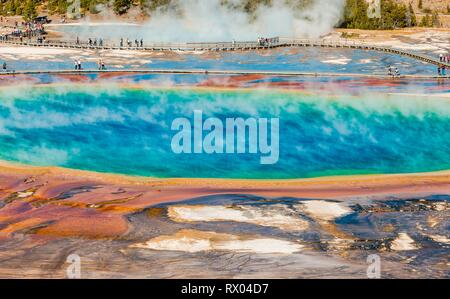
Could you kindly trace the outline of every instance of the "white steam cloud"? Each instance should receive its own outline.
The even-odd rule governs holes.
[[[181,17],[174,9],[166,12],[159,11],[153,15],[149,22],[144,25],[149,30],[145,37],[150,40],[175,41],[219,41],[244,40],[255,40],[258,36],[272,37],[276,36],[291,37],[317,37],[329,32],[341,19],[344,4],[344,0],[315,0],[304,9],[296,11],[292,7],[281,0],[274,1],[272,6],[261,5],[257,10],[253,21],[247,13],[230,9],[222,5],[220,0],[182,0],[177,7],[181,10]]]
[[[254,14],[250,15],[238,9],[231,9],[221,4],[222,0],[178,0],[167,9],[160,9],[152,13],[150,19],[141,26],[122,26],[114,25],[114,29],[90,24],[89,28],[78,28],[78,33],[85,38],[88,33],[92,38],[100,35],[104,38],[116,40],[121,37],[133,39],[143,38],[146,42],[193,42],[206,41],[210,42],[225,41],[253,41],[260,37],[300,37],[315,38],[328,33],[340,22],[343,11],[345,0],[313,0],[303,8],[294,9],[293,5],[284,0],[273,0],[271,5],[260,5]],[[230,3],[240,3],[240,0],[231,0]]]

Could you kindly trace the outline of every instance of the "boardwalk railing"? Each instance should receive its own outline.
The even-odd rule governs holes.
[[[280,39],[280,43],[287,47],[313,47],[336,48],[345,48],[354,49],[367,50],[390,53],[411,58],[439,66],[445,66],[450,69],[450,63],[442,62],[437,58],[431,57],[427,55],[420,53],[408,51],[394,47],[386,46],[375,45],[362,41],[344,41],[322,40],[290,39]]]
[[[0,38],[0,43],[2,43],[25,46],[82,49],[101,50],[127,50],[150,51],[241,51],[267,49],[282,47],[312,47],[335,48],[343,48],[367,50],[389,53],[412,58],[421,61],[439,66],[444,66],[450,69],[450,63],[441,62],[438,58],[431,57],[421,53],[413,52],[387,46],[375,45],[361,41],[342,41],[319,39],[321,40],[305,39],[273,38],[266,41],[253,41],[198,43],[147,43],[142,46],[134,44],[131,46],[121,46],[113,43],[93,44],[95,43],[78,42],[74,40],[47,40],[40,42],[26,38],[8,37],[8,39]]]

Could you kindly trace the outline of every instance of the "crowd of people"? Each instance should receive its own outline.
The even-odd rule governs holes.
[[[134,43],[133,45],[133,41],[127,38],[125,41],[122,37],[119,44],[121,46],[119,47],[124,47],[124,46],[129,48],[134,47],[144,47],[144,43],[142,37],[140,40],[136,39],[135,38]]]
[[[86,44],[90,46],[100,46],[100,47],[104,45],[104,40],[101,38],[88,38]],[[83,43],[77,35],[76,41],[76,45],[79,45],[83,44]]]
[[[102,47],[104,42],[102,38],[96,39],[98,38],[91,39],[93,38],[89,38],[88,41],[88,45],[91,46],[98,46]],[[79,44],[79,40],[77,37],[77,41]]]
[[[144,43],[143,39],[138,40],[137,38],[133,41],[127,38],[128,39],[121,38],[119,44],[120,47],[135,48],[140,48],[144,47]],[[97,46],[102,47],[104,44],[104,39],[102,38],[88,38],[87,42],[82,42],[78,36],[76,39],[76,45],[87,44],[88,46],[95,47]]]
[[[264,47],[272,45],[279,43],[279,39],[278,37],[274,38],[269,38],[259,37],[257,41],[259,46],[263,46]]]
[[[441,54],[439,56],[439,61],[445,63],[450,63],[450,54],[445,54],[447,55]]]
[[[33,22],[22,22],[20,23],[16,21],[12,30],[10,33],[1,35],[0,40],[9,40],[14,38],[18,38],[22,43],[24,38],[30,39],[36,37],[37,39],[41,39],[41,42],[44,41],[42,35],[45,34],[45,29],[43,24],[35,21]]]

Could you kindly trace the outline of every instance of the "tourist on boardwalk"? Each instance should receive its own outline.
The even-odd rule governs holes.
[[[79,45],[80,44],[80,40],[78,36],[77,35],[76,41],[76,45]]]
[[[388,76],[394,77],[392,76],[394,76],[393,71],[393,69],[391,65],[389,65],[388,70]]]
[[[258,43],[261,47],[263,44],[263,40],[260,36],[260,38],[258,38]]]
[[[74,66],[75,70],[78,70],[78,62],[76,59],[74,62]]]
[[[442,74],[441,70],[441,66],[438,66],[437,72],[438,70],[438,76],[441,76]]]
[[[395,71],[395,75],[396,77],[400,77],[401,75],[399,70],[396,66]]]
[[[123,47],[123,41],[124,41],[122,37],[120,40],[120,47]]]
[[[5,73],[7,70],[7,66],[6,62],[3,62],[3,64],[2,68]]]
[[[78,70],[82,70],[82,67],[81,60],[78,60],[77,62]]]
[[[103,60],[100,58],[98,62],[98,69],[101,70],[106,70],[105,64]]]
[[[92,46],[92,39],[90,38],[89,37],[88,42],[89,46]]]
[[[102,47],[103,45],[103,40],[101,37],[99,40],[99,46]]]
[[[141,37],[140,42],[140,47],[143,47],[143,39]]]
[[[446,76],[446,67],[444,66],[442,66],[442,76]]]

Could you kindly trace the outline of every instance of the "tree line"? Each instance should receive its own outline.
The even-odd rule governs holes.
[[[68,0],[0,0],[0,15],[5,16],[13,16],[20,15],[27,19],[28,19],[37,15],[38,8],[42,8],[52,15],[59,14],[59,15],[66,14],[69,4]],[[126,14],[130,8],[134,6],[140,7],[143,12],[149,13],[159,8],[163,8],[168,7],[169,4],[177,2],[174,0],[80,0],[81,8],[81,12],[86,13],[88,12],[94,14],[98,13],[99,5],[104,5],[113,10],[118,15]],[[248,12],[253,12],[261,4],[271,4],[272,0],[242,0],[238,5],[236,1],[225,0],[221,0],[221,3],[232,8],[241,9]],[[289,1],[302,3],[312,0],[286,0]]]
[[[346,0],[343,18],[340,26],[341,28],[362,29],[392,29],[418,26],[429,27],[440,27],[439,15],[437,11],[432,11],[423,7],[423,2],[419,1],[417,8],[413,8],[411,3],[408,5],[391,0],[381,0],[381,15],[378,17],[370,17],[369,5],[366,0]],[[0,15],[7,16],[22,15],[25,20],[29,21],[35,18],[38,14],[38,8],[48,12],[51,15],[61,15],[66,14],[69,4],[67,0],[0,0]],[[141,11],[151,14],[153,10],[166,8],[171,4],[176,5],[176,0],[80,0],[82,14],[88,13],[95,14],[99,12],[99,5],[103,5],[113,10],[118,16],[127,13],[129,9],[135,6],[140,7]],[[221,4],[229,8],[244,11],[250,14],[254,13],[261,4],[268,5],[272,4],[273,0],[242,0],[238,2],[234,0],[221,0]],[[308,6],[313,0],[285,0],[297,9],[302,9]],[[424,12],[425,16],[419,21],[417,20],[415,10]],[[450,5],[448,5],[447,10],[450,14]]]
[[[381,14],[377,17],[369,17],[370,7],[366,0],[346,0],[346,3],[343,20],[341,26],[343,28],[360,29],[367,29],[371,30],[378,29],[385,30],[418,26],[425,27],[439,27],[441,25],[438,12],[424,9],[422,1],[420,1],[416,10],[425,10],[426,14],[420,21],[417,20],[415,8],[411,4],[407,5],[403,3],[399,3],[393,0],[381,0]]]
[[[30,21],[35,18],[38,14],[38,8],[42,8],[52,15],[61,15],[66,14],[69,5],[69,1],[64,0],[0,0],[0,16],[22,16],[26,21]],[[107,3],[109,0],[81,0],[80,3],[82,11],[87,12],[96,13],[95,8],[96,10],[97,5],[103,3]]]

